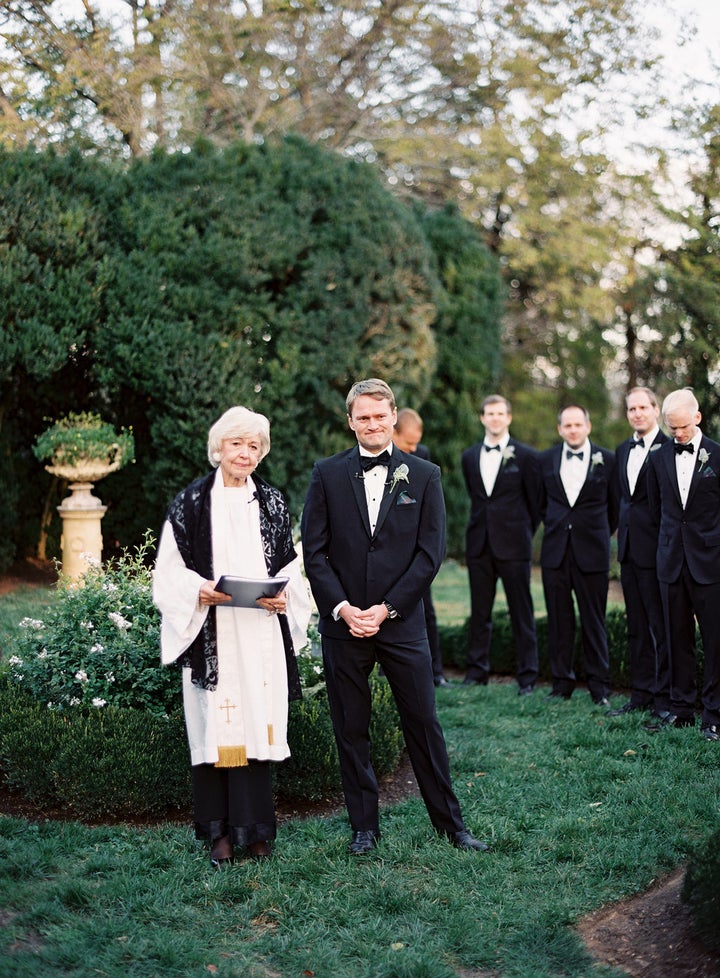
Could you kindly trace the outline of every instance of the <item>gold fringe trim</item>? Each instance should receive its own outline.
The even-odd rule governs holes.
[[[245,745],[234,747],[226,747],[222,746],[218,747],[219,760],[213,766],[225,768],[248,766],[247,751]]]
[[[274,740],[273,725],[268,723],[268,743],[270,746],[274,745]]]

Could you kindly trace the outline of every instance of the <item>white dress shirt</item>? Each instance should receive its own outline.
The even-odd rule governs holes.
[[[657,425],[648,433],[642,437],[643,445],[638,444],[639,439],[636,432],[633,436],[636,445],[629,452],[627,463],[627,476],[631,495],[634,494],[638,476],[641,469],[650,450],[651,445],[657,436],[659,429]]]
[[[491,496],[503,459],[503,451],[506,449],[509,442],[509,434],[506,434],[497,444],[497,449],[493,446],[488,446],[491,450],[486,450],[486,441],[481,447],[479,462],[480,473],[487,495]]]
[[[583,445],[576,449],[572,448],[563,441],[560,469],[560,476],[569,504],[574,506],[586,479],[590,463],[591,451],[590,442],[587,438]],[[581,458],[566,458],[567,451],[583,454]]]
[[[702,433],[699,428],[690,443],[694,446],[694,450],[692,454],[688,452],[676,453],[675,458],[675,465],[679,491],[683,508],[684,509],[686,505],[692,478],[697,463],[699,448],[702,437]]]

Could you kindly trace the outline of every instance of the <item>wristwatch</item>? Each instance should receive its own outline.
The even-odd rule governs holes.
[[[386,600],[383,603],[387,611],[387,617],[390,619],[395,619],[399,617],[398,612],[391,603]]]

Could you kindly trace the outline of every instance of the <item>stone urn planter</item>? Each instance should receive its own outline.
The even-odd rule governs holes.
[[[102,555],[101,520],[106,510],[100,499],[92,494],[94,484],[134,459],[134,440],[131,431],[123,429],[118,433],[97,414],[83,412],[69,414],[55,423],[38,437],[32,451],[49,473],[68,482],[71,493],[57,509],[63,521],[62,542],[62,573],[72,579],[80,577],[86,569],[89,561],[100,562]]]

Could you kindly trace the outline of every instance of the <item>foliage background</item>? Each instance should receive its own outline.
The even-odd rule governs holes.
[[[298,516],[314,460],[352,444],[344,413],[344,396],[354,379],[380,374],[392,384],[399,402],[429,411],[433,439],[448,466],[477,435],[472,405],[498,376],[501,290],[497,263],[456,209],[411,209],[388,192],[369,165],[354,163],[293,137],[273,146],[236,145],[219,152],[205,143],[187,154],[156,153],[125,168],[70,154],[7,153],[0,156],[0,216],[6,231],[0,250],[4,261],[0,297],[5,312],[0,329],[3,436],[8,452],[5,482],[29,487],[17,497],[10,541],[21,554],[35,548],[39,515],[45,511],[49,529],[48,553],[57,552],[57,489],[30,454],[30,442],[50,419],[71,410],[93,409],[115,425],[132,426],[138,461],[102,484],[101,498],[110,507],[102,525],[107,552],[138,542],[148,527],[158,529],[168,502],[179,489],[205,470],[208,426],[232,403],[243,403],[271,418],[273,449],[261,473],[284,490]],[[458,484],[448,497],[453,548],[460,546],[465,507]],[[446,405],[461,395],[463,405]]]

